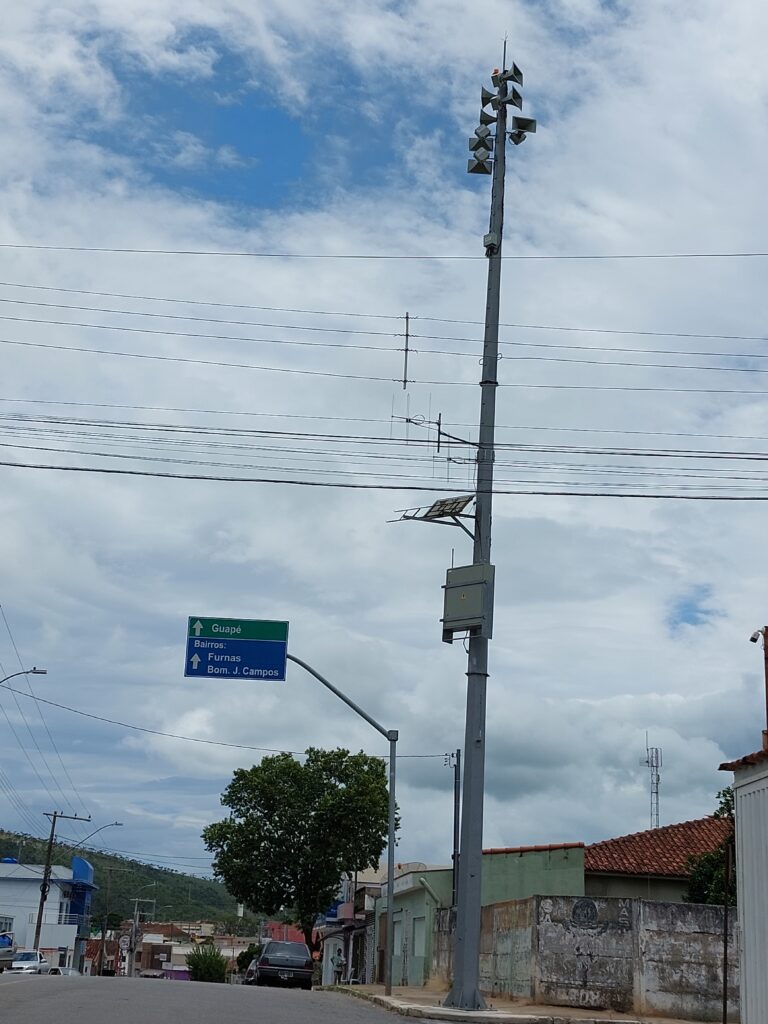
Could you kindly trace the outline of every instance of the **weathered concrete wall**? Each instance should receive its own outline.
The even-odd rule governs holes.
[[[481,908],[480,982],[481,990],[492,995],[530,999],[533,995],[535,900],[529,899],[508,902]]]
[[[722,1021],[723,908],[715,906],[661,903],[639,901],[637,908],[639,938],[643,968],[637,980],[638,988],[636,998],[637,1010],[703,1021]],[[729,1019],[739,1020],[739,968],[734,923],[735,911],[730,911],[728,992],[729,1004]]]
[[[535,1000],[543,1003],[615,1010],[626,1012],[633,1008],[634,988],[635,942],[632,901],[628,899],[604,899],[560,897],[546,897],[537,899],[536,959],[534,985]]]
[[[624,899],[596,899],[589,897],[538,896],[530,899],[506,902],[483,908],[480,961],[481,990],[489,995],[531,999],[538,1003],[672,1016],[697,1021],[722,1021],[723,909],[718,907]],[[433,975],[450,981],[455,914],[447,909],[436,913],[433,947]],[[729,1020],[738,1021],[739,972],[734,923],[731,911],[729,938]]]

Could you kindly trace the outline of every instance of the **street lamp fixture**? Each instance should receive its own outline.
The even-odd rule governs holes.
[[[47,674],[47,669],[35,667],[33,666],[31,669],[19,671],[8,675],[0,680],[0,685],[12,679],[22,675],[43,675]]]

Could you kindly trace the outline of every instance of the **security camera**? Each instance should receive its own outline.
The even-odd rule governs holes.
[[[750,637],[750,642],[757,643],[759,639],[763,634],[763,630],[759,629],[754,632]]]

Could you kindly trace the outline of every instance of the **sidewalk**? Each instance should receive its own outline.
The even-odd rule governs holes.
[[[703,1022],[684,1022],[671,1018],[651,1017],[607,1011],[548,1006],[487,997],[489,1009],[484,1011],[462,1011],[441,1006],[447,991],[441,987],[394,987],[392,997],[385,997],[383,985],[345,985],[340,986],[324,986],[322,990],[336,992],[367,1000],[386,1009],[404,1016],[443,1021],[462,1021],[468,1024],[550,1024],[703,1024]]]

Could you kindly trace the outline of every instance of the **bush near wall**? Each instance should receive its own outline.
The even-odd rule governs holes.
[[[226,979],[228,961],[217,948],[211,945],[204,945],[194,950],[186,956],[186,962],[190,972],[190,977],[192,981],[224,983]]]

